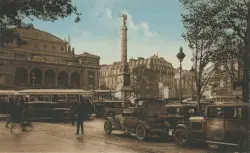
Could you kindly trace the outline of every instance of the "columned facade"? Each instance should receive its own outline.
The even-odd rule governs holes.
[[[39,68],[34,68],[30,69],[26,67],[17,67],[13,69],[15,69],[15,73],[14,86],[17,87],[21,86],[24,87],[45,88],[69,88],[67,87],[76,88],[81,88],[85,85],[81,83],[85,81],[83,75],[80,71],[69,72],[64,70],[59,70],[51,68],[45,69]],[[92,79],[96,81],[96,77]],[[95,86],[95,83],[91,85]]]
[[[13,44],[4,47],[0,47],[0,59],[1,57],[0,66],[0,89],[23,89],[42,88],[47,89],[60,88],[64,88],[87,89],[85,90],[95,89],[99,87],[97,74],[100,68],[99,61],[101,57],[94,55],[85,52],[79,55],[74,55],[74,48],[71,49],[70,42],[68,41],[64,41],[59,38],[48,33],[37,29],[32,28],[30,29],[16,29],[20,35],[23,40],[27,42],[27,44],[20,46]]]

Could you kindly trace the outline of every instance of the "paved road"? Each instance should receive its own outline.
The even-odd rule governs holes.
[[[147,141],[141,142],[132,137],[126,136],[119,132],[115,132],[110,136],[105,136],[103,129],[103,120],[97,119],[95,120],[86,122],[84,126],[85,126],[85,134],[83,137],[83,141],[79,142],[76,138],[75,132],[75,128],[68,124],[62,124],[40,123],[34,123],[34,130],[30,132],[19,134],[21,135],[14,135],[10,134],[9,129],[4,128],[4,122],[0,122],[0,152],[80,152],[93,153],[97,152],[110,153],[120,153],[118,152],[127,153],[147,152],[154,153],[152,152],[167,153],[208,153],[208,151],[203,149],[201,146],[195,147],[182,147],[176,146],[172,141],[166,142],[161,142],[156,139],[152,139]]]

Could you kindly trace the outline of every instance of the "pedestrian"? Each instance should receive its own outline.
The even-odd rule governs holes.
[[[21,123],[22,119],[21,105],[20,101],[16,101],[14,105],[12,105],[11,114],[11,122],[17,123]]]
[[[76,119],[76,103],[72,103],[70,104],[71,112],[71,117],[72,125],[73,127]]]
[[[9,102],[6,106],[7,113],[9,114],[9,119],[8,119],[6,124],[5,126],[7,129],[9,124],[12,120],[11,121],[12,115],[12,110],[14,106],[15,101],[14,103],[15,100],[14,97],[11,97],[9,100]]]
[[[77,116],[77,130],[76,134],[78,135],[79,133],[80,127],[81,129],[82,134],[84,134],[83,123],[88,117],[89,112],[88,112],[89,110],[87,102],[87,100],[81,97],[80,100],[80,101],[77,106],[77,111],[76,109],[77,113],[76,112]]]

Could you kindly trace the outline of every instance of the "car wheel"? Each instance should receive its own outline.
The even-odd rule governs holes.
[[[112,123],[109,121],[105,121],[104,126],[104,130],[106,135],[111,135],[112,131]]]
[[[185,129],[178,129],[175,131],[174,138],[175,142],[179,145],[183,145],[181,146],[186,145],[187,145],[189,141],[189,137],[190,138],[188,133],[187,133]]]
[[[137,124],[136,129],[136,138],[141,141],[145,139],[146,139],[147,135],[147,129],[145,128],[146,127],[141,124]]]

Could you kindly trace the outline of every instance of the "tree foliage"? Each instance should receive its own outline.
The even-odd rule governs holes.
[[[60,18],[64,18],[74,13],[76,16],[75,22],[79,22],[81,13],[78,12],[76,7],[72,5],[72,1],[70,0],[1,0],[0,3],[0,42],[1,46],[2,46],[11,42],[14,40],[19,45],[23,43],[24,43],[20,38],[18,34],[12,29],[16,27],[19,28],[29,28],[32,26],[29,22],[25,22],[29,20],[33,21],[34,19],[38,19],[44,21],[50,21],[52,22]]]
[[[159,96],[159,83],[158,85],[159,76],[155,74],[152,70],[147,68],[146,65],[139,65],[141,66],[136,66],[132,71],[133,82],[132,83],[132,87],[134,90],[135,95],[143,98],[158,98]]]
[[[215,26],[205,26],[212,20],[209,18],[210,14],[204,12],[207,8],[207,1],[185,0],[181,0],[182,3],[185,10],[182,15],[182,21],[184,26],[186,30],[183,34],[184,39],[189,43],[189,47],[191,48],[192,52],[193,59],[194,77],[196,85],[194,93],[196,93],[199,107],[200,99],[206,86],[209,82],[211,76],[214,70],[214,68],[207,69],[211,62],[215,62],[215,58],[216,48],[215,43],[217,42],[219,37],[222,32],[220,28]]]
[[[228,62],[228,60],[236,59],[241,67],[243,65],[244,73],[244,77],[243,82],[240,76],[242,72],[235,73],[231,66],[226,68],[230,72],[232,80],[233,78],[235,83],[244,82],[243,87],[245,100],[249,98],[245,97],[249,94],[249,88],[248,84],[249,80],[249,51],[248,44],[249,22],[248,24],[249,16],[249,0],[184,0],[180,0],[184,8],[184,12],[182,16],[184,26],[187,31],[185,36],[189,43],[192,49],[201,49],[204,45],[204,38],[206,41],[212,38],[209,43],[205,43],[205,49],[209,48],[208,57],[204,56],[207,61],[215,63],[222,62]],[[203,43],[195,43],[198,39]],[[204,66],[208,62],[204,62]],[[195,58],[195,63],[197,60]]]

